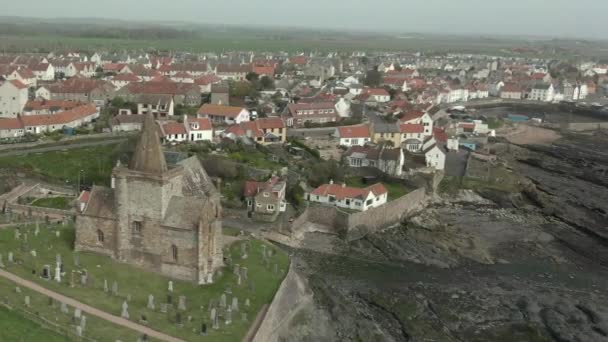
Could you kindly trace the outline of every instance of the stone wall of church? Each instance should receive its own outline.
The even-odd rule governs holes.
[[[90,216],[76,216],[75,231],[76,231],[75,242],[75,251],[89,251],[111,256],[113,257],[116,249],[116,242],[117,237],[115,233],[115,221],[110,219],[90,217]],[[104,241],[102,243],[98,241],[98,230],[104,233],[103,234]]]

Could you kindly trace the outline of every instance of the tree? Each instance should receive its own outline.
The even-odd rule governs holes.
[[[111,104],[112,106],[117,108],[121,108],[125,106],[125,100],[121,97],[114,97],[116,98],[112,99]]]
[[[230,87],[230,96],[239,97],[243,98],[241,97],[249,96],[254,97],[257,95],[257,91],[252,83],[248,82],[234,82]]]
[[[403,70],[402,66],[398,63],[394,63],[394,69],[397,71],[401,71]]]
[[[260,80],[260,84],[262,89],[266,90],[269,89],[273,89],[275,88],[274,81],[273,79],[267,76],[263,76]]]
[[[253,72],[250,72],[246,74],[246,79],[251,82],[258,81],[259,79],[259,75],[257,73]]]
[[[376,66],[373,70],[369,70],[366,74],[365,78],[363,82],[366,86],[375,87],[381,84],[382,82],[382,74],[377,70]]]
[[[369,63],[369,58],[365,56],[363,56],[363,58],[362,56],[360,60],[361,64],[362,64],[367,66]]]

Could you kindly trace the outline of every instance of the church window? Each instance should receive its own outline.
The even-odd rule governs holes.
[[[173,261],[178,261],[178,249],[176,245],[172,245],[171,247],[172,257]]]
[[[133,232],[136,234],[141,234],[142,226],[142,222],[138,221],[133,221]]]
[[[103,231],[99,230],[97,230],[97,238],[99,243],[104,243],[104,235]]]

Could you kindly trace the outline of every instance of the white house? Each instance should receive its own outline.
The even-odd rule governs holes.
[[[213,137],[213,128],[210,119],[206,118],[190,118],[185,115],[183,119],[183,123],[186,128],[188,136],[188,140],[192,142],[203,141],[212,141]]]
[[[425,158],[427,167],[432,167],[436,170],[444,170],[445,166],[446,154],[445,150],[436,144],[430,148],[425,151]]]
[[[36,90],[35,95],[35,97],[38,99],[43,99],[50,100],[51,98],[51,93],[49,89],[45,87],[40,87]]]
[[[23,68],[15,70],[7,76],[7,80],[17,80],[29,87],[35,87],[37,83],[37,79],[33,71],[29,69],[26,69]]]
[[[339,139],[339,145],[348,147],[353,146],[363,146],[371,141],[371,137],[370,130],[368,125],[359,125],[357,126],[345,126],[337,127],[334,136]]]
[[[363,189],[334,184],[331,180],[329,184],[324,184],[315,189],[307,195],[308,201],[337,206],[338,207],[352,210],[365,211],[369,209],[381,206],[387,202],[388,191],[383,184],[378,183]]]
[[[0,85],[0,118],[12,118],[21,114],[28,100],[28,86],[17,80],[10,80],[12,81],[7,81]]]
[[[213,123],[226,124],[238,124],[242,122],[250,121],[250,112],[246,109],[242,107],[227,106],[219,105],[205,104],[198,110],[198,117],[204,117],[209,118]]]
[[[552,102],[554,98],[555,92],[552,84],[538,84],[533,86],[531,90],[529,98],[530,100],[546,102]]]
[[[434,125],[432,117],[426,112],[416,111],[412,111],[407,113],[400,120],[400,124],[405,124],[422,125],[425,129],[421,132],[412,132],[415,133],[421,133],[424,137],[433,135],[433,127]]]
[[[54,80],[55,74],[55,69],[53,65],[49,63],[39,63],[34,65],[30,65],[30,68],[33,72],[37,80],[50,81]]]
[[[337,112],[339,116],[343,118],[352,116],[351,115],[351,103],[343,98],[340,98],[336,103],[335,107]]]
[[[75,128],[88,124],[99,117],[99,109],[92,104],[88,104],[65,111],[48,115],[32,115],[22,116],[19,118],[22,123],[26,133],[37,134],[59,130],[66,127]]]

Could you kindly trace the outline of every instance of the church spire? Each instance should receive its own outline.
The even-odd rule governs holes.
[[[142,133],[138,142],[130,164],[129,168],[133,170],[147,173],[162,174],[168,170],[157,129],[157,126],[153,117],[151,114],[147,114],[143,124]]]

